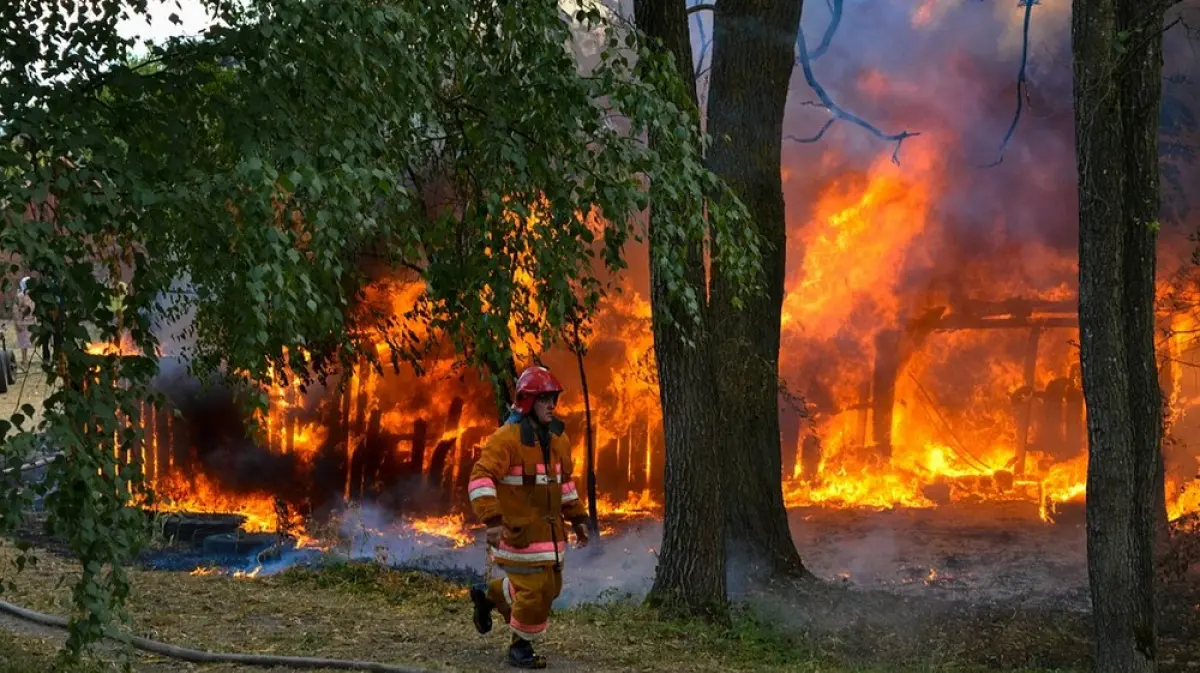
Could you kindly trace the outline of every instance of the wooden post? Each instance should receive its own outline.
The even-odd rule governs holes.
[[[360,494],[378,494],[377,484],[381,482],[381,471],[385,449],[381,434],[381,422],[382,412],[378,409],[373,409],[369,414],[364,441],[361,448],[361,456],[357,458],[359,489]]]
[[[809,434],[804,438],[801,454],[802,478],[805,483],[814,483],[818,480],[822,455],[822,450],[820,439],[814,434]]]
[[[298,417],[297,408],[298,396],[295,388],[291,386],[289,381],[286,397],[286,411],[284,421],[284,451],[289,455],[295,453],[295,442],[298,429]]]
[[[151,413],[156,436],[155,440],[156,450],[156,479],[162,479],[171,474],[174,468],[174,454],[178,446],[186,445],[186,439],[175,436],[183,432],[174,422],[173,412],[168,408],[162,409],[152,408]]]
[[[652,442],[649,487],[658,501],[662,503],[662,496],[664,492],[664,479],[666,452],[665,445],[665,436],[661,417],[655,424],[652,431]]]
[[[1048,383],[1043,396],[1043,419],[1038,431],[1038,443],[1043,451],[1049,455],[1059,459],[1070,457],[1065,442],[1065,419],[1066,393],[1070,383],[1069,378],[1059,377]]]
[[[1038,348],[1040,339],[1041,328],[1038,324],[1031,328],[1026,345],[1024,363],[1024,386],[1029,391],[1028,398],[1018,411],[1014,474],[1016,478],[1021,478],[1025,475],[1030,423],[1033,411],[1034,395],[1036,388],[1036,369]]]
[[[892,451],[892,429],[896,382],[899,370],[901,331],[893,329],[879,331],[875,339],[876,353],[874,366],[872,424],[873,437],[878,454],[886,462],[890,463]]]
[[[1065,449],[1074,457],[1083,453],[1087,450],[1087,439],[1084,397],[1081,389],[1073,381],[1067,388],[1065,396]]]
[[[627,428],[618,440],[618,461],[616,478],[615,482],[617,499],[622,502],[628,499],[630,494],[630,478],[631,438],[631,429]]]
[[[618,466],[618,442],[616,437],[611,437],[602,447],[599,453],[597,463],[597,476],[598,492],[609,495],[612,499],[616,499],[617,484],[619,471]]]
[[[477,457],[477,446],[495,429],[490,427],[480,427],[472,426],[465,430],[459,443],[459,461],[460,465],[455,484],[454,503],[464,505],[469,505],[467,487],[469,483],[471,470]]]
[[[648,436],[648,422],[645,417],[640,417],[631,425],[629,437],[630,454],[629,465],[629,487],[631,491],[640,494],[647,486],[647,460],[650,449],[650,444]]]
[[[453,483],[452,467],[447,470],[447,459],[452,450],[457,446],[459,429],[463,407],[463,400],[455,396],[451,403],[442,437],[436,445],[432,454],[430,468],[426,476],[426,483],[430,488],[440,492],[444,505],[449,506],[452,495],[448,486]]]
[[[427,436],[427,422],[423,419],[419,419],[414,422],[413,431],[411,436],[412,448],[410,463],[410,472],[415,475],[419,475],[423,474]]]
[[[368,389],[369,380],[373,373],[367,360],[364,356],[359,365],[358,389],[355,414],[354,429],[355,434],[360,434],[364,432],[367,420],[367,411],[369,402]]]
[[[859,396],[859,407],[857,411],[857,422],[856,447],[865,447],[867,443],[868,430],[871,413],[871,404],[872,382],[869,378],[860,383]]]
[[[778,400],[780,420],[781,466],[781,478],[785,480],[792,479],[795,473],[795,469],[800,440],[800,435],[803,418],[799,410],[795,408],[793,401],[786,399],[781,395]]]

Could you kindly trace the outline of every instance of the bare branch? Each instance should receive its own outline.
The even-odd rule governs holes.
[[[828,0],[831,15],[831,19],[821,40],[817,47],[809,56],[810,60],[816,60],[826,53],[835,34],[840,24],[843,11],[843,0]]]
[[[999,149],[997,159],[984,167],[988,168],[997,166],[1002,163],[1005,151],[1014,134],[1022,113],[1025,102],[1028,98],[1027,77],[1027,68],[1029,45],[1029,32],[1031,20],[1032,8],[1040,0],[1021,0],[1025,9],[1023,29],[1021,61],[1017,81],[1017,105],[1013,119],[1003,139]]]
[[[687,9],[687,14],[691,14],[703,11],[715,11],[716,6],[715,3],[701,3],[696,5],[692,6]]]
[[[800,137],[792,135],[786,135],[784,139],[792,140],[801,143],[814,143],[821,139],[825,133],[833,124],[838,118],[831,116],[814,135],[807,137]]]
[[[835,103],[817,80],[813,71],[811,60],[802,31],[798,31],[797,39],[798,61],[802,68],[806,81],[823,106],[830,112],[831,116],[814,136],[804,138],[791,135],[785,136],[786,139],[801,143],[812,143],[818,141],[838,119],[857,125],[883,140],[896,143],[891,157],[894,164],[899,164],[899,153],[904,139],[920,135],[919,132],[910,132],[905,130],[892,134],[887,134],[860,117],[843,109]],[[839,4],[840,0],[833,0]]]
[[[703,18],[697,15],[695,18],[696,22],[697,30],[701,43],[700,53],[695,68],[694,79],[699,80],[707,70],[704,65],[705,59],[712,45],[712,41],[707,35],[704,25]]]

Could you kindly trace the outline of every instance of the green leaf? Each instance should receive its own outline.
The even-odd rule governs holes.
[[[314,344],[315,365],[335,367],[381,356],[359,335],[383,333],[396,346],[387,356],[420,369],[427,347],[417,333],[446,334],[463,362],[485,368],[512,356],[514,342],[535,335],[551,346],[586,324],[623,268],[629,238],[649,235],[654,269],[670,282],[662,314],[691,325],[702,301],[688,279],[694,268],[685,251],[711,239],[739,297],[755,288],[757,238],[740,203],[704,167],[704,138],[675,66],[646,46],[642,35],[592,9],[576,14],[611,42],[585,76],[563,47],[573,36],[554,3],[514,0],[488,16],[490,31],[478,31],[477,3],[229,2],[221,26],[188,42],[151,46],[136,64],[133,45],[116,31],[122,17],[145,19],[149,8],[133,0],[98,2],[89,14],[56,13],[56,0],[27,0],[19,5],[32,16],[62,16],[46,40],[30,41],[23,22],[0,23],[12,76],[0,90],[6,122],[44,150],[42,157],[29,157],[10,133],[0,151],[22,159],[0,176],[10,203],[42,203],[54,185],[58,226],[22,217],[0,229],[0,247],[29,266],[12,272],[69,280],[57,306],[72,333],[55,359],[41,433],[66,455],[48,470],[43,488],[50,524],[87,570],[77,580],[69,648],[78,655],[121,612],[129,584],[122,565],[144,542],[129,498],[152,497],[134,472],[116,462],[112,445],[118,409],[139,409],[159,368],[150,321],[186,316],[195,374],[221,376],[252,388],[287,351]],[[122,316],[147,355],[144,359],[93,356],[84,349],[98,316],[110,316],[111,288],[95,274],[116,265],[132,274]],[[403,325],[380,324],[360,310],[360,298],[378,275],[400,277],[400,269],[424,288]],[[427,209],[428,188],[443,181],[454,186],[455,209]],[[594,234],[574,217],[595,209],[603,214],[602,234]],[[27,491],[0,492],[0,513],[18,509]],[[179,296],[182,277],[191,289],[175,308],[163,308],[155,298]],[[21,427],[9,446],[32,446],[32,428]],[[655,227],[647,232],[641,226],[654,189]],[[50,339],[52,321],[38,321],[34,339]],[[44,157],[71,157],[76,174]],[[363,257],[398,270],[366,269]],[[9,440],[13,424],[0,420],[0,435]]]

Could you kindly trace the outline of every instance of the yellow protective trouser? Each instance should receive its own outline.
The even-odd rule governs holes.
[[[527,640],[534,640],[546,630],[552,603],[562,590],[562,573],[560,568],[548,567],[505,567],[506,577],[489,582],[487,594],[507,623],[514,635]]]

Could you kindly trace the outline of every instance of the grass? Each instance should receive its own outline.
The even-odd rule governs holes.
[[[288,571],[277,576],[253,579],[133,570],[132,628],[137,634],[178,645],[212,650],[321,656],[382,661],[437,670],[486,671],[497,670],[509,634],[501,625],[485,637],[473,631],[465,587],[429,575],[355,563]],[[996,668],[957,662],[897,666],[888,664],[885,651],[873,661],[851,661],[828,642],[799,630],[786,630],[787,621],[739,608],[729,629],[693,622],[663,620],[639,603],[621,601],[581,606],[555,614],[542,648],[557,670],[604,671],[666,671],[696,673],[711,671],[771,671],[841,673],[880,671],[970,671]],[[39,611],[68,614],[69,580],[76,572],[71,562],[43,553],[37,564],[16,578],[17,589],[5,599]],[[0,651],[9,655],[0,666],[0,673],[44,673],[51,670],[61,635],[41,629],[22,628],[13,621],[0,621]],[[140,654],[134,656],[134,670],[146,672],[202,670],[220,673],[260,670],[228,665],[194,666]],[[100,664],[88,670],[111,669],[118,653],[111,647],[99,651]],[[10,568],[15,549],[0,545],[0,568]]]

